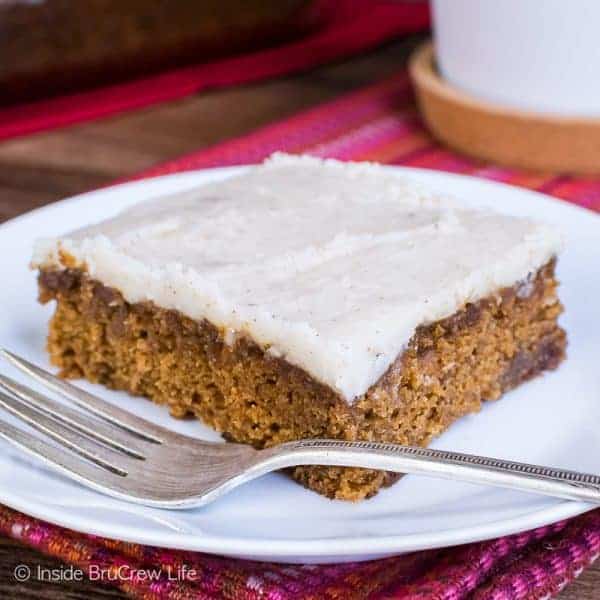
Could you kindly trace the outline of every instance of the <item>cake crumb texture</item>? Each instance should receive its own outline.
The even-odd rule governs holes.
[[[315,380],[304,371],[271,354],[243,335],[228,340],[226,333],[206,321],[195,321],[176,311],[161,309],[150,302],[128,303],[118,291],[90,278],[80,269],[43,269],[39,275],[40,302],[56,301],[56,308],[50,323],[48,345],[52,363],[60,368],[62,377],[85,379],[148,398],[167,407],[174,417],[195,416],[222,433],[227,440],[247,443],[259,448],[301,438],[383,441],[424,446],[461,416],[478,411],[483,401],[498,399],[502,393],[545,370],[556,368],[565,355],[566,335],[556,322],[562,308],[556,294],[553,259],[527,280],[464,307],[450,317],[418,328],[405,349],[377,382],[351,404],[327,386]],[[307,487],[331,498],[361,501],[397,479],[395,474],[355,468],[311,466],[291,469],[292,476]]]

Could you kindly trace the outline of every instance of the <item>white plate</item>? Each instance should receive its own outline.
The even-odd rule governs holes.
[[[357,560],[490,538],[529,529],[590,510],[590,505],[489,488],[410,475],[370,500],[357,504],[331,501],[306,490],[280,474],[272,474],[239,489],[206,508],[184,511],[170,511],[140,507],[105,497],[46,470],[2,444],[0,456],[0,502],[37,517],[83,532],[152,545],[285,562],[323,562]],[[520,387],[497,402],[488,403],[479,414],[464,418],[436,441],[435,447],[600,473],[600,371],[597,360],[600,337],[598,302],[600,295],[599,258],[600,218],[588,211],[523,189],[467,177],[415,169],[393,168],[397,172],[464,199],[468,205],[487,205],[511,214],[534,216],[560,226],[567,236],[567,248],[558,263],[562,297],[567,308],[563,321],[569,335],[569,357],[559,370]],[[122,185],[78,196],[32,212],[0,226],[0,315],[0,344],[48,368],[44,347],[46,324],[52,308],[37,305],[35,276],[27,267],[33,241],[37,236],[54,235],[111,216],[121,208],[150,197],[226,177],[239,169],[220,169],[176,175]],[[198,423],[173,421],[164,410],[145,400],[83,384],[87,388],[141,415],[188,434],[216,440],[218,436]],[[1,371],[16,376],[8,366],[1,364]]]

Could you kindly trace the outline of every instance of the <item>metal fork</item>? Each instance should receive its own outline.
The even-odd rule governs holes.
[[[374,442],[353,442],[319,439],[299,440],[260,450],[241,444],[206,442],[168,430],[116,407],[64,381],[9,351],[0,349],[0,355],[17,368],[63,398],[77,405],[77,409],[39,393],[5,376],[0,374],[0,407],[41,433],[41,437],[0,420],[0,437],[74,480],[108,495],[132,502],[150,506],[179,509],[204,505],[244,483],[278,469],[302,465],[326,465],[362,467],[401,473],[413,473],[522,490],[569,499],[600,503],[600,476],[453,452]]]

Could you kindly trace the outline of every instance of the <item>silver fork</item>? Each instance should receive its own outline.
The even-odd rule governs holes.
[[[0,437],[54,469],[83,484],[108,495],[132,502],[150,506],[179,509],[204,505],[244,483],[278,469],[302,465],[328,465],[361,467],[403,473],[412,473],[516,489],[569,499],[600,503],[600,476],[447,451],[372,442],[356,442],[316,439],[294,441],[262,450],[239,444],[206,442],[168,430],[116,407],[64,381],[9,351],[0,349],[0,355],[17,368],[63,398],[77,405],[77,409],[46,396],[5,376],[0,374],[0,407],[41,433],[41,437],[0,420]]]

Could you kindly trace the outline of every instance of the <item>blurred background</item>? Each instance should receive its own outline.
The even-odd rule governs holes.
[[[190,0],[1,0],[0,8],[0,85],[3,90],[1,101],[5,104],[113,82],[169,68],[276,45],[304,35],[327,22],[334,8],[333,3],[316,0],[206,0],[200,2]]]
[[[383,0],[151,0],[0,0],[0,219],[4,220],[31,208],[129,176],[164,161],[214,144],[401,71],[411,50],[424,36],[430,22],[428,2]]]

